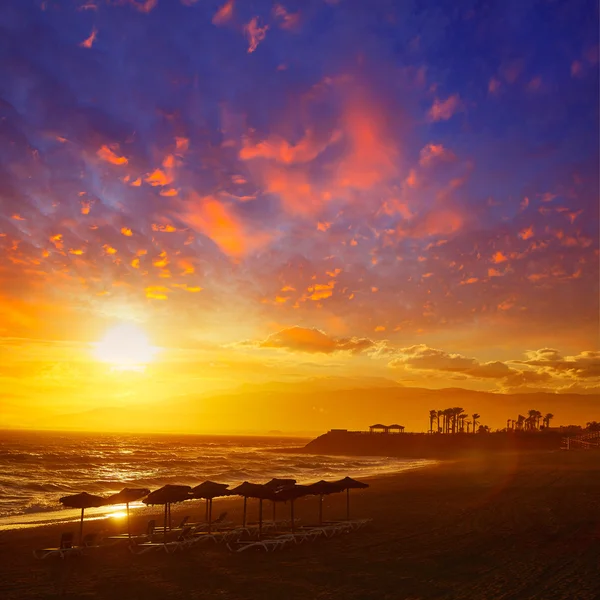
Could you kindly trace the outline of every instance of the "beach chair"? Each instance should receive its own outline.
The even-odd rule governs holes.
[[[190,546],[194,541],[191,534],[192,530],[192,526],[189,526],[184,528],[175,540],[167,542],[146,542],[138,544],[132,544],[130,547],[130,551],[134,554],[144,554],[148,552],[163,550],[167,553],[173,553],[179,550],[182,550]]]
[[[172,527],[171,529],[167,528],[167,531],[177,532],[178,531],[182,531],[188,522],[190,518],[190,516],[185,516],[176,527]],[[160,533],[164,532],[165,528],[162,526],[158,527],[155,527],[155,532]]]
[[[33,551],[33,554],[36,559],[45,559],[51,557],[65,558],[66,554],[79,552],[77,548],[73,546],[73,539],[74,537],[72,532],[68,532],[61,534],[59,547],[38,549]]]

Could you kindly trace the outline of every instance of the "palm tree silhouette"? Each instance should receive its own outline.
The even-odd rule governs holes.
[[[445,411],[439,410],[437,412],[437,431],[443,433],[443,430],[440,429],[440,418],[443,417],[443,412]]]
[[[467,433],[470,433],[470,427],[472,423],[471,421],[466,421]]]
[[[434,421],[437,417],[437,411],[435,410],[430,410],[429,415],[429,432],[433,434],[433,423]]]
[[[543,418],[543,423],[546,428],[547,428],[550,426],[550,422],[554,417],[555,416],[551,413],[547,413]]]
[[[476,413],[475,413],[471,415],[473,420],[473,428],[472,430],[474,434],[477,430],[478,419],[480,419],[480,414]]]
[[[527,429],[534,430],[538,428],[539,420],[542,415],[538,410],[532,409],[528,411],[528,417],[527,422],[528,424]]]
[[[526,419],[523,415],[518,415],[518,418],[516,423],[517,425],[517,430],[523,430]]]

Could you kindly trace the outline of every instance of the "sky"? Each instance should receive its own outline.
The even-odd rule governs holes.
[[[396,381],[408,386],[513,392],[534,391],[593,393],[600,392],[598,154],[598,7],[595,1],[494,1],[293,0],[3,0],[0,13],[0,426],[26,426],[30,417],[90,410],[107,405],[142,405],[269,381],[302,382],[327,377]]]

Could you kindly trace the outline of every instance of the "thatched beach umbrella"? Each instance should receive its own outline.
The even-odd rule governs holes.
[[[282,489],[292,486],[296,485],[296,480],[289,478],[273,478],[268,482],[264,484],[266,487],[276,493]],[[278,500],[275,496],[272,501],[273,511],[272,519],[274,523],[276,520],[276,504]]]
[[[208,524],[208,532],[211,533],[212,515],[212,502],[215,497],[229,496],[232,493],[228,490],[229,484],[223,484],[210,481],[205,481],[192,489],[192,498],[206,499],[207,507],[206,519]]]
[[[274,492],[265,486],[266,485],[251,483],[246,481],[230,491],[232,495],[244,496],[243,522],[243,527],[246,527],[247,507],[247,498],[254,498],[259,499],[259,537],[262,533],[262,503],[264,499],[271,500],[274,496]]]
[[[350,520],[350,489],[365,489],[370,486],[366,483],[355,480],[349,477],[344,477],[346,478],[333,482],[335,485],[339,486],[342,491],[345,490],[346,492],[346,496],[347,520]]]
[[[150,494],[150,490],[145,488],[125,488],[119,492],[112,495],[105,500],[105,505],[126,504],[128,531],[129,538],[131,535],[129,504],[145,497]]]
[[[319,525],[321,525],[323,520],[323,497],[332,493],[338,493],[342,491],[342,488],[337,484],[333,482],[328,482],[324,480],[321,480],[313,484],[307,486],[308,490],[308,493],[319,496]]]
[[[79,545],[82,545],[83,535],[83,529],[84,511],[86,508],[99,507],[103,506],[105,501],[103,497],[90,494],[86,492],[60,498],[59,500],[65,507],[81,509],[80,533],[79,540]]]
[[[164,540],[166,543],[167,527],[167,512],[170,516],[170,504],[181,502],[191,498],[191,487],[182,485],[172,485],[168,484],[157,490],[149,494],[143,501],[146,505],[164,505],[164,526],[163,530],[164,536]],[[169,530],[170,528],[170,521],[169,523]]]
[[[276,500],[285,502],[290,501],[291,529],[292,533],[295,533],[295,525],[294,504],[295,500],[309,494],[308,486],[298,485],[291,485],[293,486],[284,487],[277,491],[275,495]]]

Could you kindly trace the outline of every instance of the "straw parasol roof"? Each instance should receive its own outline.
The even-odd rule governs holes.
[[[164,535],[164,540],[166,543],[167,525],[167,513],[170,512],[170,504],[184,501],[192,498],[192,488],[189,486],[168,484],[151,493],[142,501],[148,505],[164,505],[164,527],[163,531]]]
[[[287,502],[286,501],[290,500],[291,527],[292,532],[295,532],[294,509],[294,503],[296,499],[311,494],[308,490],[308,486],[300,485],[295,485],[282,488],[276,492],[275,496],[276,500]]]
[[[206,481],[192,488],[192,494],[193,498],[206,499],[206,518],[208,525],[208,532],[211,533],[212,515],[212,502],[214,498],[231,495],[231,491],[227,489],[230,485],[210,481]]]
[[[338,493],[342,491],[342,488],[337,484],[333,482],[329,482],[324,480],[321,480],[313,484],[307,486],[308,493],[319,496],[319,524],[322,524],[323,518],[323,496],[334,493]]]
[[[244,497],[243,522],[243,527],[246,527],[247,505],[247,498],[255,498],[259,499],[259,537],[262,532],[262,504],[263,500],[272,500],[275,496],[275,492],[264,485],[252,483],[246,481],[231,490],[231,495],[238,495]]]
[[[79,543],[82,544],[83,536],[83,529],[84,511],[86,508],[99,507],[103,506],[106,500],[104,497],[90,494],[86,492],[84,492],[77,494],[63,497],[58,500],[66,507],[71,508],[81,509],[81,514]]]
[[[346,490],[346,516],[347,520],[350,520],[350,494],[349,496],[350,489],[365,489],[369,487],[369,485],[363,482],[353,479],[350,477],[346,477],[333,483],[339,486],[341,490]]]

